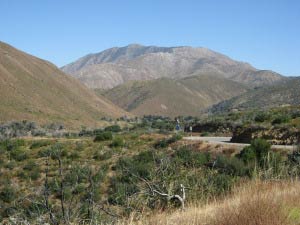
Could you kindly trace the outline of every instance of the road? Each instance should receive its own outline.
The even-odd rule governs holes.
[[[195,141],[205,141],[214,144],[219,144],[224,145],[233,146],[241,148],[248,146],[251,144],[238,143],[234,143],[230,142],[231,138],[232,137],[207,137],[194,136],[190,137],[184,137],[184,140]],[[295,149],[296,146],[288,145],[272,145],[272,149],[280,149],[291,150]]]

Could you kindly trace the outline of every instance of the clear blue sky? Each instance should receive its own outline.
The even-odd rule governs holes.
[[[171,46],[185,45],[206,47],[222,53],[239,60],[248,62],[260,69],[271,69],[286,75],[300,75],[300,0],[179,0],[60,0],[0,0],[0,40],[8,43],[27,52],[50,61],[61,66],[89,53],[98,52],[114,46],[124,46],[134,42],[146,45]]]

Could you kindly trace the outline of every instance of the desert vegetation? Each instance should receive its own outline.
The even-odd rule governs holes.
[[[1,219],[4,223],[23,223],[38,224],[42,223],[59,224],[93,224],[102,223],[176,224],[198,224],[202,221],[211,224],[234,224],[242,216],[245,221],[250,218],[246,216],[245,207],[246,201],[252,195],[256,196],[247,207],[251,216],[262,215],[255,205],[265,204],[273,210],[260,209],[268,211],[258,224],[277,224],[266,221],[275,214],[283,222],[278,224],[291,224],[298,219],[298,205],[291,199],[298,199],[297,182],[299,171],[300,154],[298,149],[292,152],[272,152],[269,143],[263,139],[254,139],[250,146],[230,154],[222,152],[213,152],[210,148],[196,149],[182,140],[182,134],[170,131],[174,123],[170,118],[144,117],[140,122],[124,128],[114,125],[100,129],[90,130],[85,128],[71,138],[64,136],[57,138],[49,137],[41,139],[34,137],[24,139],[16,138],[3,140],[0,144],[1,186],[0,185]],[[295,196],[282,193],[281,185],[291,189]],[[178,216],[185,214],[184,219],[173,222]],[[207,209],[213,210],[215,214],[205,215]],[[271,193],[279,197],[271,202]],[[283,206],[278,205],[280,201],[285,202]],[[191,118],[186,118],[182,121],[191,121]]]

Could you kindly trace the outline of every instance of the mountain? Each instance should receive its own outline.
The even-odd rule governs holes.
[[[281,75],[271,71],[264,71],[258,70],[246,63],[235,61],[224,55],[205,48],[181,47],[167,47],[145,46],[134,44],[119,48],[115,47],[96,54],[90,54],[81,58],[76,61],[60,68],[65,72],[74,76],[91,88],[96,88],[109,89],[131,80],[150,80],[164,77],[176,79],[195,75],[210,74],[217,74],[224,77],[253,87],[257,86],[273,84],[284,79]]]
[[[53,64],[22,52],[5,43],[0,42],[0,122],[15,120],[33,120],[41,123],[56,122],[62,122],[68,126],[95,125],[102,116],[118,117],[127,114],[127,113],[104,98],[98,96],[92,91],[86,87],[77,80],[65,74]]]
[[[130,81],[126,83],[109,90],[97,90],[99,96],[104,96],[109,99],[117,105],[126,110],[140,116],[145,115],[162,115],[174,117],[180,115],[192,115],[196,116],[201,114],[201,111],[208,107],[221,101],[239,95],[248,90],[247,87],[241,84],[219,76],[209,75],[202,75],[177,79],[163,78],[147,81]]]
[[[256,88],[245,93],[239,96],[234,97],[230,99],[217,104],[212,107],[209,111],[214,112],[224,112],[234,110],[244,110],[256,108],[263,109],[282,106],[293,105],[300,105],[300,77],[295,77],[267,87]]]

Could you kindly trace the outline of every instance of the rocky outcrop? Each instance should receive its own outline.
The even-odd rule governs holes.
[[[192,125],[193,131],[194,132],[199,133],[203,133],[205,132],[222,134],[227,135],[231,134],[235,126],[235,125],[229,122],[214,122],[210,121],[208,122],[200,123],[193,126]],[[189,132],[189,126],[184,129],[188,132]]]
[[[290,145],[299,144],[300,132],[299,130],[295,128],[277,127],[272,127],[268,128],[260,126],[250,126],[248,127],[236,127],[233,132],[233,136],[231,140],[231,142],[240,143],[249,143],[253,140],[257,138],[262,138],[268,140],[271,144],[276,145]]]

